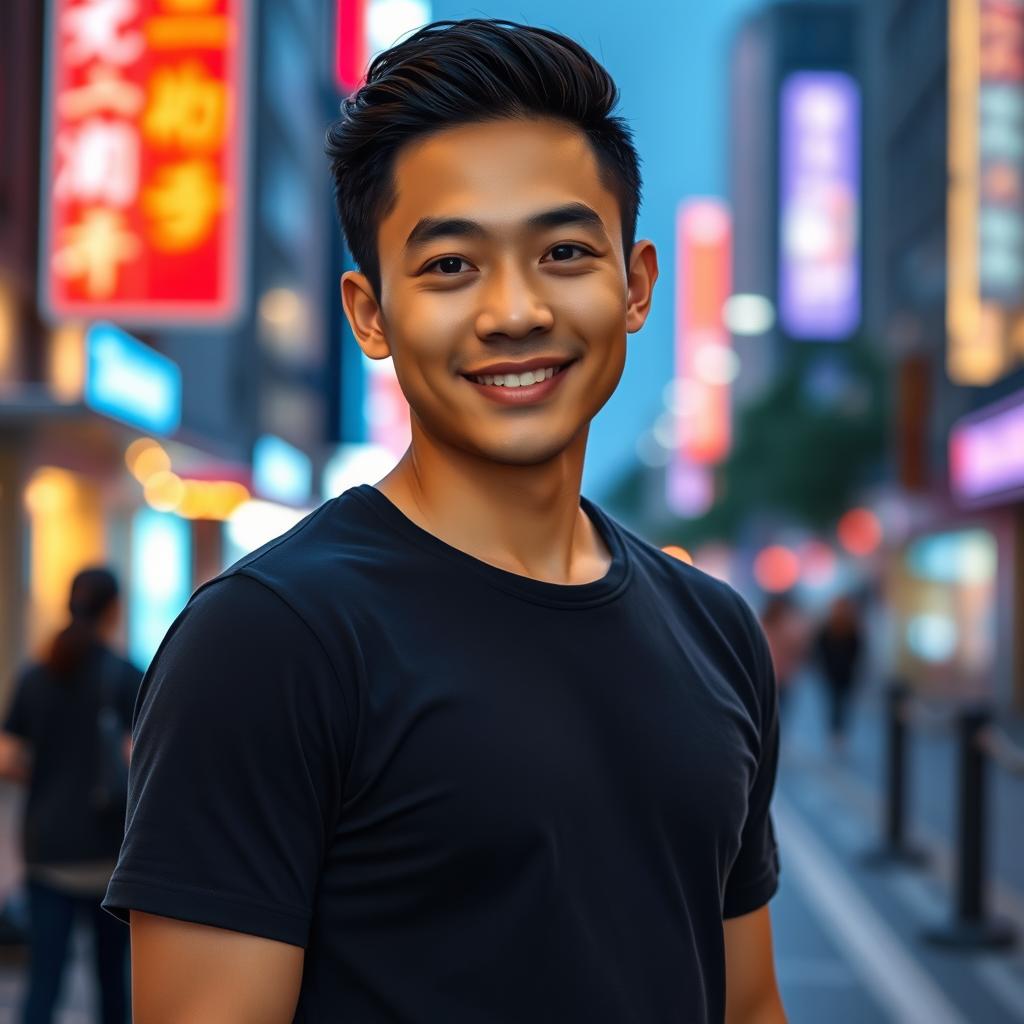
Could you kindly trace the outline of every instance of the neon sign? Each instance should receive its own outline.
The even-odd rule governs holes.
[[[712,198],[691,200],[681,205],[677,218],[676,345],[676,376],[682,390],[678,423],[678,453],[687,461],[701,465],[715,464],[727,456],[731,443],[730,374],[722,372],[734,357],[730,336],[723,322],[723,307],[731,291],[731,261],[732,227],[729,210],[722,201]]]
[[[182,387],[181,372],[176,363],[110,323],[96,323],[86,332],[86,375],[84,393],[86,404],[97,411],[152,433],[171,434],[178,428],[181,416]]]
[[[245,31],[242,0],[53,0],[48,35],[49,68],[42,205],[41,281],[43,306],[55,317],[107,317],[124,323],[223,322],[237,316],[241,303],[240,259],[245,206],[244,143]]]
[[[855,81],[843,72],[803,71],[788,75],[781,88],[779,314],[782,327],[790,337],[802,340],[834,341],[846,339],[856,330],[860,319],[859,212],[860,197],[859,92]]]
[[[1020,307],[1024,286],[1024,156],[1019,145],[1024,126],[1024,6],[1004,0],[949,0],[949,185],[947,203],[947,367],[951,380],[962,385],[988,385],[1011,370],[1018,357],[1014,340],[1024,326]]]
[[[949,445],[950,484],[954,496],[963,503],[974,504],[986,499],[1009,498],[1024,492],[1024,391],[1004,401],[960,421],[951,430]]]

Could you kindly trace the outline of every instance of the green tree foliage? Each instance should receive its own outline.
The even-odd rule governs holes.
[[[789,345],[786,362],[768,391],[738,414],[734,423],[734,446],[728,459],[716,469],[716,503],[705,516],[692,520],[676,520],[666,529],[665,521],[653,522],[644,507],[640,474],[632,474],[612,496],[610,505],[649,535],[690,546],[713,540],[734,540],[749,521],[763,517],[819,529],[827,528],[856,501],[860,488],[878,477],[883,468],[888,432],[884,369],[877,355],[862,341],[838,345]]]
[[[771,389],[758,401],[743,410],[735,425],[735,443],[730,457],[719,470],[717,502],[704,518],[679,525],[679,533],[692,543],[713,538],[733,539],[749,517],[766,514],[813,528],[827,528],[857,500],[858,491],[882,471],[888,433],[883,371],[877,355],[864,344],[855,342],[843,347],[790,346],[790,358]]]

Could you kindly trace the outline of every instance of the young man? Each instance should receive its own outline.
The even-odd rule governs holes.
[[[341,298],[358,343],[371,359],[391,357],[412,411],[412,447],[384,481],[348,491],[199,591],[170,632],[146,678],[139,706],[127,838],[105,905],[131,923],[136,1024],[313,1022],[415,1024],[784,1021],[774,979],[767,902],[777,886],[777,857],[768,811],[778,753],[774,685],[767,648],[750,609],[726,586],[644,544],[579,496],[588,425],[619,382],[628,335],[644,325],[658,269],[652,243],[634,240],[640,176],[628,129],[610,114],[618,96],[609,75],[578,45],[555,33],[496,21],[436,23],[379,57],[328,137],[341,220],[361,272],[344,275]]]

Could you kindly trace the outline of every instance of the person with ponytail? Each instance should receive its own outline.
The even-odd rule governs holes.
[[[54,637],[43,659],[22,671],[0,733],[0,776],[27,786],[21,834],[30,909],[30,979],[21,1017],[24,1024],[49,1024],[58,1001],[72,926],[79,917],[91,926],[103,1024],[124,1024],[128,1019],[128,930],[100,908],[101,901],[115,864],[124,830],[125,796],[123,788],[130,751],[130,728],[142,673],[112,649],[120,618],[119,588],[115,577],[106,567],[83,569],[73,580],[69,601],[70,623]]]

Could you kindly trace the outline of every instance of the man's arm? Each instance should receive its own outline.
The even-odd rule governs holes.
[[[724,921],[726,965],[726,1024],[786,1024],[786,1017],[778,990],[775,976],[770,915],[769,909],[767,905],[751,913]]]
[[[132,999],[134,1024],[289,1024],[293,1020],[302,976],[304,950],[300,947],[260,937],[139,912],[131,910]]]
[[[0,732],[0,778],[20,783],[27,783],[30,777],[31,767],[31,754],[29,744],[19,737],[7,732]]]

